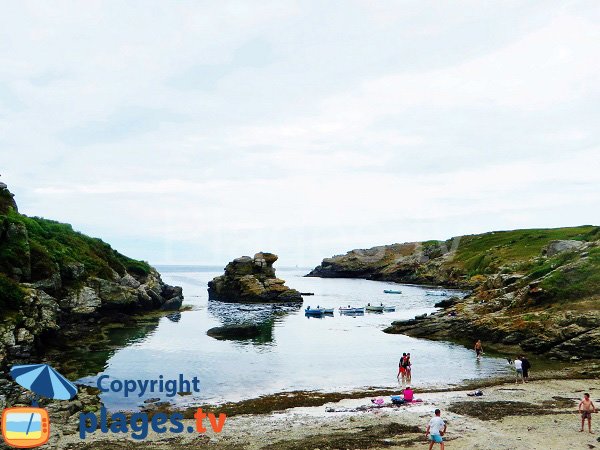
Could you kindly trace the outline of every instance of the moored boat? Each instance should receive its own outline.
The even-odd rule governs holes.
[[[430,291],[426,291],[426,295],[429,296],[448,296],[448,293],[444,291],[436,291],[428,290]]]
[[[354,314],[356,315],[360,314],[364,314],[365,310],[364,308],[345,307],[341,307],[338,309],[340,314],[345,314],[350,315]]]
[[[400,294],[403,292],[400,290],[396,290],[386,289],[382,292],[389,294]]]
[[[309,305],[305,310],[305,315],[310,316],[321,316],[325,314],[324,311],[324,309],[318,308],[311,308]]]
[[[368,304],[365,308],[367,311],[376,312],[383,312],[384,310],[384,306],[382,305],[377,306]]]

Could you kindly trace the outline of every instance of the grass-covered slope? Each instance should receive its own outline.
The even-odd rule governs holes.
[[[488,276],[501,272],[525,275],[529,273],[540,275],[550,272],[555,262],[550,260],[543,254],[543,250],[553,241],[570,241],[591,242],[600,239],[600,227],[588,225],[584,226],[547,229],[529,229],[506,231],[498,231],[475,235],[461,236],[442,241],[415,242],[374,247],[366,250],[353,250],[345,254],[324,259],[321,265],[316,267],[308,276],[335,277],[356,277],[380,280],[465,287],[476,287]]]
[[[493,232],[456,238],[459,243],[455,253],[445,266],[454,268],[469,276],[495,273],[502,269],[517,272],[525,272],[532,270],[541,265],[542,261],[536,259],[550,242],[560,240],[594,241],[600,239],[600,227],[590,226],[581,226],[579,227],[572,227],[548,229],[529,229]]]
[[[116,251],[108,244],[99,239],[90,237],[73,230],[71,225],[36,217],[29,217],[19,213],[8,189],[0,187],[0,307],[9,308],[16,307],[23,296],[21,283],[36,283],[45,280],[60,279],[59,289],[64,290],[76,286],[91,277],[112,279],[114,272],[122,276],[128,273],[142,277],[147,276],[151,269],[148,263],[129,258]]]
[[[385,332],[407,334],[417,337],[454,340],[475,339],[510,345],[520,345],[523,350],[563,359],[576,358],[600,358],[600,226],[580,226],[567,228],[502,231],[454,238],[447,241],[433,241],[388,245],[365,250],[354,250],[344,255],[324,259],[322,264],[311,272],[310,276],[340,277],[355,277],[402,282],[433,284],[471,289],[472,293],[462,301],[448,302],[450,308],[425,319],[395,322]]]

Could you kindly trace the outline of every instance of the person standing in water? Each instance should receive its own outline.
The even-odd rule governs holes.
[[[404,363],[406,357],[406,353],[403,353],[401,358],[399,362],[399,368],[397,378],[399,382],[401,376],[401,381],[402,385],[404,385],[406,381],[406,372],[405,368]]]
[[[592,433],[591,426],[591,414],[594,412],[598,412],[593,402],[591,401],[589,393],[585,393],[583,399],[580,403],[578,409],[582,416],[581,423],[581,427],[580,432],[584,432],[584,426],[586,418],[588,421],[588,429],[589,433]]]
[[[481,355],[482,355],[483,351],[481,340],[477,340],[474,347],[476,354],[477,359],[480,359]]]
[[[410,359],[411,357],[410,353],[407,353],[405,358],[405,362],[406,382],[410,384],[411,384],[412,380],[412,364]]]

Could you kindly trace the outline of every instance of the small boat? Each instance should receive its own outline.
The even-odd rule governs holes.
[[[311,292],[301,292],[300,295],[303,296],[314,296],[315,294]]]
[[[426,295],[429,296],[448,296],[448,293],[444,291],[433,291],[429,290],[431,291],[426,291]]]
[[[403,292],[400,290],[393,290],[387,289],[383,291],[384,293],[391,294],[400,294]]]
[[[395,306],[384,306],[384,307],[383,311],[386,312],[393,312],[397,309],[396,308]]]
[[[310,308],[310,306],[308,306],[305,310],[305,315],[310,316],[321,316],[325,314],[323,309],[319,308]]]
[[[384,311],[384,307],[383,305],[377,306],[368,304],[365,308],[367,311],[376,312],[382,312]]]
[[[339,313],[342,314],[353,315],[364,314],[365,310],[364,308],[343,307],[342,307],[339,308]]]

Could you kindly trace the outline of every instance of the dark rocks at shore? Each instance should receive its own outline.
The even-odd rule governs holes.
[[[287,303],[302,302],[302,297],[299,291],[285,286],[285,281],[276,277],[273,265],[279,256],[271,253],[261,252],[252,257],[246,256],[237,258],[226,266],[224,275],[216,277],[208,283],[209,299],[227,302],[246,303]]]
[[[434,304],[434,307],[441,308],[448,308],[453,306],[458,302],[460,301],[460,298],[456,297],[450,297],[452,298],[444,299]]]
[[[77,339],[76,330],[84,337],[93,325],[112,322],[127,323],[126,317],[145,311],[156,310],[179,310],[183,300],[182,288],[166,285],[156,270],[144,262],[131,259],[119,253],[103,242],[74,231],[70,225],[40,218],[32,218],[19,214],[13,195],[4,184],[0,184],[0,371],[15,362],[30,362],[41,358],[48,347],[68,335],[70,339]]]
[[[224,340],[231,339],[250,339],[259,337],[262,333],[262,329],[260,325],[252,324],[242,324],[238,325],[227,325],[220,327],[215,327],[208,330],[207,335],[216,339],[220,339]]]

